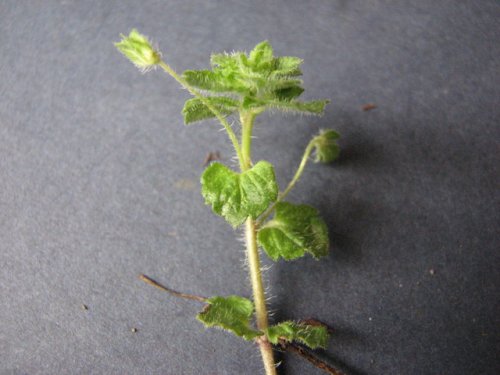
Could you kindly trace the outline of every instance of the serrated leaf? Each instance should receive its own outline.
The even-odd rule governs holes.
[[[278,90],[291,89],[289,88],[299,87],[303,82],[299,79],[278,78],[276,79],[268,79],[268,82],[265,82],[265,88],[262,89],[263,93],[268,91],[272,92],[276,92]]]
[[[195,122],[215,117],[217,116],[198,98],[193,98],[186,101],[182,111],[183,118],[186,125]],[[239,103],[237,100],[228,97],[218,96],[212,97],[205,97],[205,99],[219,111],[223,115],[229,115],[238,109]]]
[[[210,62],[212,66],[212,67],[229,68],[233,69],[237,67],[239,59],[239,56],[243,54],[240,52],[236,52],[231,54],[225,53],[216,53],[211,55]]]
[[[315,349],[319,347],[326,348],[328,343],[329,335],[326,327],[322,326],[310,325],[288,321],[270,327],[266,329],[265,333],[271,343],[277,345],[280,339],[290,342],[295,341],[301,342],[312,349]]]
[[[329,250],[329,242],[327,226],[314,207],[303,205],[296,205],[286,202],[280,202],[276,204],[274,218],[263,225],[258,233],[258,241],[268,256],[275,261],[281,257],[286,260],[291,260],[304,256],[305,252],[310,253],[315,259],[327,255]]]
[[[262,108],[265,104],[262,100],[259,100],[252,96],[245,96],[242,101],[241,106],[244,110],[253,109]]]
[[[203,323],[208,327],[216,326],[232,332],[236,335],[242,337],[247,340],[251,340],[263,334],[262,332],[250,328],[250,322],[254,309],[253,303],[249,300],[245,298],[237,296],[222,297],[216,296],[206,300],[208,304],[202,312],[197,315],[197,319]]]
[[[302,102],[295,100],[303,93],[302,82],[298,77],[302,74],[300,68],[303,59],[291,56],[274,57],[272,48],[269,42],[265,41],[256,45],[248,55],[242,52],[212,54],[210,62],[213,70],[189,70],[184,73],[184,78],[191,86],[214,93],[230,93],[239,98],[243,109],[249,109],[256,108],[260,111],[273,108],[285,111],[314,114],[319,115],[323,113],[327,100],[319,100],[307,102]]]
[[[329,100],[319,100],[306,102],[302,102],[291,100],[276,100],[272,101],[269,101],[265,104],[269,107],[279,109],[285,111],[295,112],[306,113],[317,115],[322,115],[324,111],[325,106],[329,103]]]
[[[215,213],[222,216],[234,227],[238,226],[248,217],[256,218],[268,207],[270,203],[276,200],[278,192],[278,187],[275,178],[274,167],[268,162],[264,161],[260,161],[250,169],[240,174],[233,171],[222,164],[216,162],[207,167],[201,178],[202,190],[202,194],[205,199],[206,204],[210,204]]]
[[[314,138],[314,146],[315,162],[319,162],[328,163],[333,161],[338,158],[340,152],[340,148],[338,145],[336,140],[340,138],[340,134],[332,130],[322,130],[319,135]]]
[[[304,89],[300,86],[294,86],[283,89],[276,90],[273,94],[279,101],[289,101],[298,97],[304,92]]]
[[[257,67],[261,66],[264,64],[270,64],[273,59],[273,49],[268,41],[263,41],[256,45],[249,55],[248,60],[252,66]]]
[[[187,70],[182,75],[185,81],[190,85],[199,89],[218,93],[231,91],[231,86],[228,81],[215,72],[208,70]]]
[[[302,75],[300,68],[301,63],[302,64],[303,60],[297,57],[285,56],[283,57],[279,57],[275,58],[274,63],[274,74],[277,75],[294,76],[298,76]]]

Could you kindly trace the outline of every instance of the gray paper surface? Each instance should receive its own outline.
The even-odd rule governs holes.
[[[332,128],[341,133],[342,157],[330,166],[310,164],[289,200],[317,206],[328,224],[332,241],[331,256],[318,262],[308,257],[291,262],[274,263],[263,257],[272,321],[315,317],[336,328],[327,351],[319,351],[320,357],[352,374],[402,374],[411,375],[498,374],[499,187],[499,5],[498,1],[362,1],[26,1],[1,1],[0,7],[0,374],[25,375],[51,374],[263,374],[258,348],[218,329],[206,330],[194,317],[203,305],[174,298],[138,280],[141,272],[175,289],[198,295],[250,295],[241,230],[234,230],[204,204],[198,183],[206,153],[220,151],[224,163],[235,166],[230,143],[215,121],[184,127],[180,111],[189,94],[159,70],[142,75],[112,45],[134,26],[157,42],[166,61],[178,71],[207,68],[211,52],[249,50],[261,40],[270,40],[277,54],[304,58],[305,99],[328,98],[332,101],[322,118],[271,113],[257,118],[253,159],[273,162],[281,188],[291,179],[308,140],[322,128]],[[323,373],[292,354],[277,353],[281,374],[294,375]],[[364,112],[363,105],[374,103],[377,108]]]

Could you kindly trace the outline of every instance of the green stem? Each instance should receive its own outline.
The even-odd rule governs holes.
[[[243,163],[243,167],[242,171],[251,168],[252,163],[251,160],[251,145],[252,139],[253,123],[255,118],[255,114],[251,112],[240,112],[240,119],[242,126],[242,136],[241,143]]]
[[[268,326],[268,315],[265,298],[261,269],[259,252],[256,239],[256,223],[250,216],[245,223],[245,238],[251,283],[252,286],[254,305],[255,303],[257,328],[263,332]],[[255,118],[255,114],[251,112],[241,112],[240,116],[242,128],[242,158],[240,162],[242,172],[251,168],[251,139],[253,124]],[[265,369],[266,375],[277,375],[276,370],[272,346],[265,336],[262,336],[255,341],[258,343]]]
[[[179,75],[167,64],[163,61],[160,61],[158,64],[165,72],[172,76],[175,80],[191,94],[195,97],[201,100],[206,107],[211,110],[220,122],[224,127],[232,143],[238,158],[240,162],[240,168],[243,168],[242,164],[241,164],[243,160],[242,153],[238,140],[234,132],[224,116],[205,98],[199,91],[195,89],[184,79]]]
[[[248,217],[245,227],[245,235],[247,250],[247,255],[253,292],[253,296],[256,312],[256,316],[257,328],[263,332],[268,326],[268,317],[261,271],[260,260],[256,239],[256,229],[254,220]],[[276,375],[276,371],[272,346],[264,335],[257,340],[261,353],[266,373],[266,375]]]
[[[284,191],[280,193],[277,199],[260,217],[257,221],[257,225],[260,226],[268,217],[274,210],[277,203],[281,201],[285,198],[295,185],[300,178],[302,174],[316,143],[316,138],[313,138],[309,143],[305,150],[298,168],[295,174]]]

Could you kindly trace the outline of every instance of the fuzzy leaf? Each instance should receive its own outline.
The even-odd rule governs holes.
[[[250,90],[249,86],[253,86],[253,82],[248,82],[246,75],[242,72],[247,70],[252,73],[250,70],[243,66],[243,61],[246,56],[240,53],[231,55],[223,54],[212,55],[212,59],[213,71],[207,70],[188,70],[183,73],[183,77],[189,84],[202,90],[209,91],[216,93],[228,92],[235,94],[247,94]]]
[[[291,100],[276,100],[267,102],[267,106],[273,108],[279,109],[285,111],[297,112],[308,113],[316,115],[322,115],[324,111],[325,106],[329,103],[329,100],[319,100],[306,102],[302,102]]]
[[[280,101],[289,101],[296,98],[301,95],[304,91],[303,87],[296,85],[298,86],[293,86],[283,89],[276,90],[273,94]]]
[[[298,341],[313,349],[320,347],[325,349],[327,346],[329,335],[327,329],[323,326],[310,325],[289,321],[287,321],[270,327],[265,330],[265,333],[271,343],[277,345],[280,339],[290,342],[293,341]]]
[[[268,162],[264,161],[260,161],[247,171],[239,174],[220,163],[216,162],[207,167],[201,178],[202,190],[202,194],[205,199],[206,204],[210,204],[215,213],[222,216],[234,227],[238,226],[248,217],[256,218],[268,207],[270,203],[276,200],[278,192],[278,187],[275,178],[274,167]]]
[[[203,323],[208,327],[216,326],[232,332],[236,335],[242,337],[246,340],[250,340],[262,335],[262,332],[250,328],[250,322],[254,309],[253,303],[249,300],[245,298],[237,296],[221,297],[212,297],[207,300],[208,304],[202,312],[197,315],[197,319]]]
[[[260,42],[248,55],[243,52],[212,54],[210,62],[212,70],[187,70],[182,77],[191,85],[199,89],[215,93],[229,93],[238,99],[244,109],[256,109],[259,113],[267,109],[277,109],[285,111],[314,114],[318,115],[322,114],[328,101],[324,100],[305,102],[300,102],[296,100],[303,93],[302,82],[299,78],[302,74],[300,67],[302,59],[290,56],[278,57],[273,57],[273,50],[268,41]]]
[[[258,242],[270,258],[276,261],[281,257],[286,260],[291,260],[304,256],[305,252],[310,253],[315,259],[327,255],[329,250],[329,242],[327,226],[318,214],[318,212],[315,208],[305,205],[296,205],[286,202],[280,202],[276,204],[274,218],[263,225],[258,234]]]
[[[281,90],[289,89],[297,87],[302,87],[300,86],[303,82],[298,79],[276,78],[278,79],[267,79],[267,82],[264,81],[262,91],[265,92],[267,91],[274,92]],[[293,102],[294,104],[300,102]],[[305,103],[299,103],[302,104],[307,104]]]
[[[339,156],[340,152],[340,148],[336,141],[340,137],[339,133],[332,130],[322,130],[319,135],[314,138],[314,144],[315,162],[319,162],[328,163],[334,161]]]
[[[185,124],[188,124],[210,118],[216,117],[214,113],[198,98],[193,98],[186,101],[182,112]],[[222,115],[229,115],[238,109],[238,101],[231,98],[222,96],[218,97],[206,97],[206,100],[210,102]]]
[[[257,67],[261,66],[263,64],[270,64],[273,59],[273,49],[268,41],[263,41],[256,45],[252,51],[250,52],[248,60],[252,66]]]
[[[228,81],[215,72],[207,70],[188,70],[183,73],[183,77],[190,85],[203,90],[210,91],[218,93],[231,91],[231,86]]]
[[[235,53],[231,54],[225,53],[217,53],[211,55],[210,62],[212,66],[212,67],[216,67],[233,69],[237,67],[239,59],[239,56],[243,53]]]
[[[274,74],[278,75],[291,76],[298,76],[302,75],[300,68],[301,63],[302,64],[303,60],[297,57],[283,56],[285,57],[279,57],[275,58],[275,69]]]

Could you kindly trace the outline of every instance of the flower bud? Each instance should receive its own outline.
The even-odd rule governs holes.
[[[337,139],[341,136],[336,132],[332,130],[322,130],[319,135],[315,136],[312,141],[314,145],[315,157],[315,162],[329,163],[333,161],[339,157],[340,149],[337,143]]]
[[[143,72],[147,71],[157,65],[161,60],[161,56],[160,52],[154,49],[151,45],[150,41],[143,35],[139,33],[136,29],[132,29],[128,37],[121,34],[122,41],[115,43],[115,45],[119,51],[123,54],[135,65]]]

